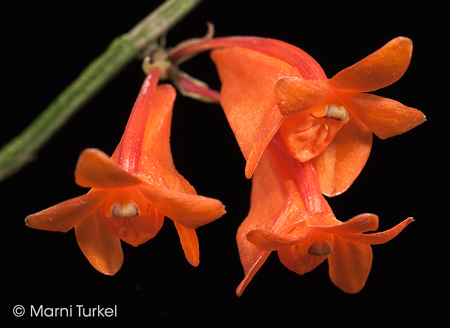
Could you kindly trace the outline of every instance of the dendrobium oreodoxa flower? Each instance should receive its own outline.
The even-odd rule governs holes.
[[[221,95],[221,104],[246,160],[246,177],[251,177],[265,148],[275,134],[279,130],[290,154],[301,162],[312,160],[320,181],[322,193],[332,196],[342,193],[351,185],[366,163],[372,144],[372,133],[383,139],[406,132],[425,121],[423,113],[393,100],[365,93],[377,90],[396,82],[405,72],[409,65],[412,53],[412,41],[404,37],[397,37],[372,54],[328,79],[318,63],[302,50],[278,40],[250,37],[229,37],[212,39],[178,47],[170,58],[176,62],[196,52],[213,49],[211,56],[216,65],[222,82]]]
[[[330,278],[335,285],[347,293],[358,293],[364,286],[370,272],[372,263],[372,254],[371,245],[386,243],[400,233],[413,219],[409,218],[387,231],[369,234],[362,234],[368,231],[375,231],[378,227],[378,217],[373,214],[361,214],[345,222],[338,221],[321,193],[318,181],[313,167],[310,161],[302,162],[296,160],[288,154],[281,137],[277,134],[267,147],[254,174],[251,199],[251,207],[247,217],[238,229],[237,240],[240,257],[245,273],[245,277],[237,289],[237,295],[241,294],[272,251],[278,251],[279,260],[289,269],[301,275],[311,271],[326,259],[328,259]]]
[[[199,247],[195,228],[215,220],[225,213],[224,207],[220,201],[198,195],[193,187],[176,170],[173,163],[170,146],[170,128],[173,104],[175,99],[175,89],[169,85],[157,85],[160,71],[157,67],[150,72],[144,82],[125,129],[124,135],[111,158],[98,149],[86,149],[80,155],[75,172],[76,183],[81,186],[93,188],[85,195],[71,199],[27,217],[26,224],[30,227],[43,230],[66,232],[74,227],[78,244],[86,257],[96,270],[108,275],[114,275],[120,268],[123,262],[123,254],[120,239],[136,247],[154,237],[162,227],[164,215],[172,219],[178,232],[183,250],[189,263],[195,266],[199,265]]]

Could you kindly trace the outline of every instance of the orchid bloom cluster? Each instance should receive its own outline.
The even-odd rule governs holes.
[[[114,275],[122,266],[123,258],[120,240],[137,247],[159,233],[165,215],[174,221],[187,260],[194,266],[199,265],[199,247],[195,229],[219,218],[226,212],[220,201],[197,195],[196,190],[175,170],[170,149],[170,124],[176,89],[168,85],[158,85],[159,77],[170,77],[183,94],[196,98],[220,103],[246,161],[245,174],[253,182],[250,211],[237,231],[237,244],[245,276],[236,291],[239,297],[272,251],[277,251],[280,261],[289,269],[301,275],[311,271],[328,258],[330,278],[335,285],[347,293],[358,293],[366,283],[372,264],[372,245],[386,243],[402,231],[414,219],[408,218],[387,231],[365,234],[378,228],[378,216],[369,213],[361,214],[345,222],[337,220],[323,195],[336,196],[348,189],[364,167],[371,149],[373,133],[382,139],[404,133],[425,121],[424,113],[393,100],[366,93],[388,86],[398,80],[406,71],[412,55],[412,41],[400,36],[359,62],[328,79],[319,64],[301,49],[278,40],[253,37],[234,37],[214,38],[210,35],[202,39],[188,40],[144,66],[147,75],[120,142],[111,158],[98,149],[87,149],[81,153],[75,172],[76,184],[91,188],[87,194],[61,203],[26,218],[26,225],[38,229],[65,232],[73,228],[80,248],[93,267],[104,274]],[[178,65],[198,53],[210,50],[222,84],[220,94],[179,70]]]

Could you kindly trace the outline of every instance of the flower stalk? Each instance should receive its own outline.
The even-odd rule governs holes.
[[[36,154],[57,131],[84,105],[114,77],[132,61],[138,58],[153,43],[179,22],[182,18],[197,6],[201,0],[187,0],[183,1],[167,0],[127,33],[114,39],[105,51],[83,70],[76,80],[74,81],[20,134],[0,149],[0,181],[16,173],[24,166],[34,160]]]

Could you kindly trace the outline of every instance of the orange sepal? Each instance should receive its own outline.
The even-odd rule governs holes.
[[[321,154],[311,160],[317,175],[320,185],[321,192],[330,197],[338,195],[346,191],[361,172],[370,154],[372,143],[372,132],[354,118],[350,117],[349,123],[345,124],[329,145],[325,149]]]
[[[76,238],[79,246],[83,253],[95,269],[106,275],[114,275],[121,267],[124,260],[120,239],[108,228],[99,214],[97,210],[88,217],[77,225],[75,229]]]
[[[274,83],[281,77],[293,76],[300,77],[298,70],[280,60],[253,50],[238,48],[227,48],[211,52],[211,56],[217,67],[222,84],[221,93],[221,103],[228,121],[243,154],[247,161],[246,176],[251,177],[264,149],[277,131],[282,122],[283,118],[275,102],[274,89]]]
[[[142,197],[159,211],[171,219],[189,228],[194,229],[198,227],[211,222],[217,219],[226,213],[223,204],[219,201],[215,199],[165,189],[151,185],[143,184],[137,187],[137,191]]]
[[[267,251],[273,251],[293,245],[302,241],[306,239],[308,235],[306,229],[304,234],[295,236],[285,235],[276,234],[271,232],[258,229],[256,229],[248,232],[246,236],[247,240],[262,250]],[[306,225],[306,221],[302,221],[302,225]]]
[[[92,149],[88,148],[88,149],[83,150],[79,157],[75,173],[75,180],[77,184],[83,187],[100,188],[118,188],[127,187],[140,184],[142,181],[125,171],[115,162],[111,158],[101,151],[97,149]]]
[[[372,250],[370,245],[353,244],[336,237],[335,240],[333,252],[328,256],[329,270],[329,276],[333,283],[339,288],[345,292],[350,293],[357,293],[363,288],[365,284],[371,269],[373,257]]]
[[[354,234],[339,233],[339,237],[347,241],[352,243],[363,244],[368,244],[373,245],[386,243],[395,237],[407,226],[414,221],[412,218],[408,218],[392,228],[388,230],[376,233],[368,234],[364,234],[360,233]]]
[[[331,226],[310,226],[310,227],[320,231],[334,234],[338,233],[351,234],[377,230],[378,226],[378,216],[373,214],[368,213],[364,213],[356,216],[345,222],[342,222],[339,224]]]
[[[409,65],[412,54],[412,41],[404,37],[399,37],[394,39],[378,50],[357,63],[343,70],[334,76],[330,81],[331,85],[335,88],[340,89],[361,92],[368,92],[377,90],[392,84],[402,77]]]
[[[175,227],[176,227],[185,256],[188,261],[192,266],[197,267],[199,264],[199,246],[198,239],[196,233],[194,229],[187,228],[187,227],[174,221]]]
[[[425,115],[419,110],[406,106],[394,100],[370,94],[360,93],[349,93],[340,95],[340,99],[345,107],[359,120],[369,129],[380,138],[384,139],[404,133],[426,121]]]
[[[274,87],[275,100],[282,115],[286,116],[295,114],[317,105],[325,99],[329,92],[330,87],[326,80],[307,80],[302,78],[292,77],[284,77],[276,80]]]
[[[65,201],[39,212],[28,216],[25,220],[26,225],[29,227],[42,230],[66,232],[78,224],[100,206],[110,192],[109,190],[92,189],[87,194],[71,199]]]

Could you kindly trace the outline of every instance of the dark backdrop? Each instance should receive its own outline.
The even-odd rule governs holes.
[[[347,295],[330,283],[326,262],[310,273],[300,276],[286,269],[279,261],[276,254],[272,254],[240,298],[235,295],[235,289],[243,277],[234,236],[249,207],[250,181],[244,178],[244,160],[219,105],[200,103],[179,95],[175,103],[171,141],[175,165],[200,194],[220,199],[227,207],[227,214],[216,222],[197,229],[202,260],[197,268],[191,267],[185,259],[172,221],[166,218],[163,228],[154,239],[136,248],[122,243],[125,257],[122,269],[113,277],[105,276],[93,269],[78,248],[73,230],[64,234],[34,230],[26,227],[23,220],[28,215],[87,191],[74,183],[73,171],[79,154],[86,147],[97,147],[110,155],[119,141],[144,76],[137,60],[120,74],[70,121],[39,153],[37,160],[0,184],[1,218],[1,325],[30,327],[41,321],[26,314],[20,319],[12,315],[14,305],[51,307],[88,306],[118,306],[118,318],[84,319],[86,325],[95,321],[102,326],[114,323],[146,323],[148,327],[194,324],[198,326],[235,325],[291,327],[344,325],[348,326],[415,325],[422,319],[443,323],[448,320],[441,297],[449,292],[444,265],[448,257],[446,238],[447,218],[443,211],[448,195],[444,156],[448,137],[444,136],[447,105],[443,100],[448,38],[441,9],[431,2],[360,2],[356,5],[340,2],[258,1],[208,1],[204,2],[167,35],[167,45],[172,46],[187,38],[202,36],[206,30],[206,21],[214,22],[217,36],[248,35],[276,38],[301,47],[319,62],[329,77],[366,56],[397,36],[407,36],[414,41],[413,60],[404,77],[393,85],[376,93],[422,110],[427,116],[428,122],[403,135],[383,141],[375,137],[371,155],[361,175],[346,193],[329,201],[338,219],[344,221],[360,213],[371,212],[380,215],[380,230],[385,230],[412,215],[417,220],[390,243],[374,247],[373,267],[365,288],[356,295]],[[2,9],[0,23],[2,27],[1,77],[2,93],[0,143],[4,144],[24,128],[117,36],[128,31],[163,1],[83,2],[44,1],[19,1]],[[217,89],[221,86],[208,53],[182,66],[186,71]],[[70,326],[75,320],[48,318],[46,323]]]

